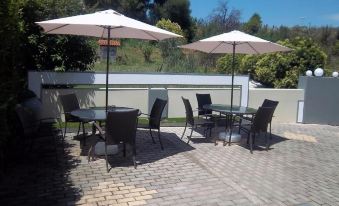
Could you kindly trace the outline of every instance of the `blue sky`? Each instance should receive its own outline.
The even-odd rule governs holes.
[[[229,8],[237,9],[241,11],[241,21],[247,21],[255,12],[259,13],[264,24],[279,26],[281,25],[290,26],[298,25],[311,26],[323,26],[327,25],[332,26],[339,27],[339,0],[229,0],[228,2]],[[218,5],[219,0],[190,0],[191,8],[191,16],[199,18],[206,18]]]

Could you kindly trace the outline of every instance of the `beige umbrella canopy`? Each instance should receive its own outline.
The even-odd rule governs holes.
[[[287,47],[259,38],[236,30],[229,32],[214,36],[192,43],[180,46],[179,47],[184,49],[188,49],[200,51],[207,53],[232,53],[233,56],[232,61],[232,75],[231,98],[231,109],[233,106],[233,98],[234,76],[234,60],[235,54],[261,54],[281,51],[284,52],[292,50]]]
[[[61,34],[80,35],[107,38],[108,42],[112,38],[128,38],[150,40],[154,40],[158,41],[170,38],[182,37],[182,36],[130,18],[123,15],[113,10],[107,10],[88,14],[75,16],[39,22],[35,22],[43,28],[45,33],[52,34]],[[108,103],[108,82],[109,60],[109,44],[107,44],[107,58],[106,81],[106,110]]]

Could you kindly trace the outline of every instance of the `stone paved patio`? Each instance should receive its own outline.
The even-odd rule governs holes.
[[[88,146],[80,149],[79,141],[73,138],[74,134],[68,134],[66,141],[64,154],[60,144],[57,151],[59,159],[55,160],[55,154],[53,148],[42,150],[36,147],[32,154],[22,157],[22,161],[11,168],[10,172],[0,185],[0,205],[153,205],[305,205],[339,205],[339,127],[316,125],[288,124],[273,124],[274,139],[269,152],[257,147],[252,155],[246,146],[245,141],[230,146],[214,145],[211,140],[203,138],[198,132],[193,133],[194,138],[188,146],[180,137],[183,129],[173,127],[163,128],[162,133],[165,150],[161,150],[159,144],[153,144],[146,130],[139,130],[137,143],[138,147],[137,152],[138,168],[134,169],[130,156],[124,158],[121,153],[110,158],[111,169],[109,173],[106,172],[104,159],[99,158],[88,163],[87,158]],[[92,138],[87,145],[95,144],[96,139]],[[217,135],[218,131],[214,131],[213,136]]]

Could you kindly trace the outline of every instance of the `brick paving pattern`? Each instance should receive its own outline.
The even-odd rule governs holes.
[[[23,157],[21,161],[12,166],[0,186],[0,205],[143,205],[226,205],[298,205],[302,206],[317,205],[339,205],[339,127],[319,125],[285,124],[273,124],[273,138],[271,148],[268,152],[260,147],[256,147],[252,155],[247,148],[245,138],[238,144],[224,146],[220,144],[215,146],[212,139],[203,138],[200,133],[194,131],[192,140],[188,146],[186,143],[187,139],[180,140],[183,128],[179,127],[172,127],[162,128],[162,139],[166,150],[161,151],[159,143],[153,144],[147,130],[138,130],[137,137],[137,156],[138,166],[135,170],[129,153],[125,159],[121,152],[111,157],[109,161],[112,168],[109,173],[106,172],[105,161],[102,157],[98,157],[88,163],[87,156],[88,148],[98,140],[94,137],[88,137],[87,147],[80,148],[79,140],[71,133],[67,135],[64,152],[59,143],[56,160],[55,152],[52,148],[43,150],[38,147],[33,149],[32,153]],[[217,136],[220,129],[213,132],[212,136]],[[263,142],[258,138],[259,145]]]

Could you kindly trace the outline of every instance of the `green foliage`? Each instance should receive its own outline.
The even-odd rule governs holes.
[[[269,87],[288,88],[295,88],[297,85],[298,78],[300,74],[304,74],[309,69],[313,70],[318,67],[325,68],[325,65],[327,56],[317,44],[310,38],[299,37],[292,39],[287,39],[278,43],[293,49],[293,51],[286,53],[275,53],[257,56],[249,55],[243,58],[240,66],[242,71],[250,70],[251,77]]]
[[[194,37],[194,26],[190,15],[191,13],[190,8],[190,4],[189,0],[155,0],[151,7],[152,8],[150,12],[151,17],[153,22],[157,22],[161,19],[168,19],[179,24],[185,35],[184,36],[188,39],[186,40],[191,41]]]
[[[260,15],[256,13],[254,14],[253,14],[251,18],[250,18],[248,22],[243,25],[244,31],[248,33],[253,35],[254,34],[258,33],[262,25],[262,21]]]
[[[173,59],[175,62],[176,60],[174,59],[179,57],[182,53],[180,49],[177,46],[185,42],[184,41],[183,39],[168,39],[159,42],[158,45],[161,51],[161,56],[166,60],[164,61],[169,62]],[[176,23],[169,20],[163,19],[162,19],[157,22],[156,26],[162,29],[163,29],[179,34],[183,34],[183,32],[181,29],[180,25]],[[168,63],[170,64],[174,64],[174,62],[172,63]],[[170,56],[173,55],[173,57]]]
[[[157,22],[156,25],[158,27],[162,29],[164,29],[180,35],[184,35],[184,34],[179,24],[175,22],[173,22],[169,19],[165,19],[163,18]]]
[[[234,60],[234,68],[233,65],[232,66],[233,59],[232,54],[227,54],[217,60],[217,70],[219,73],[228,74],[232,74],[232,69],[233,67],[235,72],[235,73],[239,73],[240,63],[241,65],[241,60],[243,56],[244,55],[237,55],[236,53]]]
[[[22,45],[21,52],[23,56],[23,65],[26,69],[43,70],[64,70],[81,71],[90,69],[96,58],[96,46],[89,38],[77,36],[55,35],[48,35],[41,33],[41,28],[34,22],[47,19],[73,15],[83,12],[81,4],[76,0],[67,1],[41,0],[28,0],[22,7],[22,11],[21,24],[23,25],[22,38]]]
[[[334,45],[333,48],[332,54],[333,53],[335,55],[339,56],[339,40],[337,40]]]
[[[84,3],[90,12],[91,11],[100,10],[113,9],[131,18],[137,19],[141,21],[147,21],[147,12],[149,7],[150,1],[151,0],[84,0]]]
[[[140,44],[140,48],[143,54],[145,62],[146,62],[150,63],[151,61],[151,56],[154,49],[154,47],[151,43],[147,42],[143,42]]]

